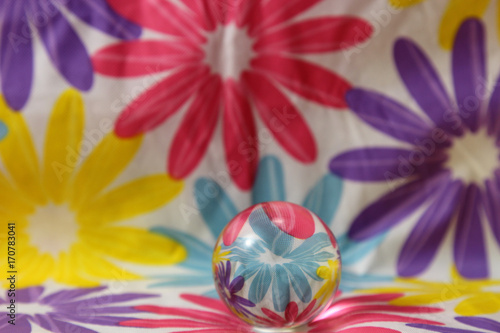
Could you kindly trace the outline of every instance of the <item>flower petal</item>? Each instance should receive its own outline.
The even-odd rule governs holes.
[[[181,191],[183,187],[183,183],[175,180],[167,175],[161,174],[139,178],[117,188],[88,202],[79,210],[78,215],[79,221],[84,224],[90,225],[103,224],[129,219],[156,210],[175,198]]]
[[[452,218],[457,210],[458,204],[462,194],[463,186],[462,182],[457,180],[447,185],[439,192],[434,200],[417,222],[404,244],[399,256],[397,269],[400,276],[412,276],[420,274],[427,268],[434,257],[450,226]]]
[[[455,312],[460,315],[465,316],[474,316],[488,314],[494,314],[500,311],[500,294],[492,292],[483,292],[476,295],[469,295],[463,300],[455,306]],[[482,321],[481,322],[473,323],[478,325],[471,325],[480,328],[487,329],[488,324],[494,324]],[[500,329],[500,322],[496,322],[496,328]]]
[[[80,161],[80,150],[82,143],[84,127],[84,110],[83,99],[77,91],[73,90],[66,90],[59,98],[54,107],[48,123],[44,148],[43,184],[49,196],[56,204],[60,204],[66,197],[69,182],[74,173],[74,169]]]
[[[62,321],[57,318],[61,318],[53,313],[48,313],[43,315],[39,314],[35,314],[35,321],[43,328],[50,332],[65,332],[70,331],[82,333],[96,333],[96,331],[86,328],[82,326],[76,325],[68,321]]]
[[[71,204],[72,208],[80,207],[85,202],[96,197],[99,193],[102,190],[114,180],[130,162],[139,148],[142,142],[142,135],[131,139],[120,139],[112,133],[107,135],[99,142],[95,142],[97,145],[83,163],[81,167],[78,171],[71,187]]]
[[[404,178],[428,172],[428,167],[435,162],[442,163],[446,157],[442,154],[426,158],[424,154],[418,150],[412,150],[396,148],[371,147],[352,150],[342,153],[331,160],[329,167],[331,172],[345,179],[361,181],[390,181],[399,178]],[[416,161],[420,163],[412,163]]]
[[[139,0],[129,0],[125,2],[121,0],[107,0],[108,4],[118,13],[129,20],[138,24],[143,27],[151,29],[166,34],[184,37],[192,41],[195,45],[199,45],[205,41],[201,34],[199,28],[195,25],[195,21],[188,11],[182,9],[173,3],[168,1],[158,0],[149,0],[145,1]]]
[[[398,71],[408,90],[418,104],[436,125],[444,130],[448,133],[459,136],[463,133],[462,123],[435,69],[430,61],[420,48],[410,40],[401,38],[396,41],[394,48],[394,58]]]
[[[44,290],[44,286],[35,286],[37,287],[32,287],[21,289],[19,289],[16,293],[16,301],[19,302],[24,303],[37,302]]]
[[[13,109],[18,110],[22,109],[26,103],[29,97],[32,85],[33,75],[33,57],[32,40],[31,36],[25,37],[25,33],[24,29],[29,29],[26,22],[28,21],[23,7],[25,3],[17,2],[12,2],[2,9],[3,13],[0,23],[0,66],[1,88],[6,101]]]
[[[82,20],[88,24],[114,37],[121,39],[134,39],[140,36],[141,32],[141,28],[116,13],[105,0],[94,0],[82,2],[70,1],[65,3],[66,7]]]
[[[4,122],[8,128],[8,132],[4,139],[0,141],[0,154],[5,167],[14,181],[17,188],[23,193],[24,197],[38,204],[42,204],[46,202],[45,195],[42,188],[40,171],[38,159],[31,135],[24,119],[22,115],[14,112],[8,108],[3,99],[0,98],[0,121]]]
[[[431,199],[435,194],[435,190],[448,182],[450,177],[448,173],[442,173],[426,179],[417,179],[402,186],[386,194],[364,209],[355,219],[351,225],[348,234],[351,239],[358,241],[362,241],[375,236],[389,229],[393,226],[402,221],[402,219],[412,213],[426,201]]]
[[[232,178],[240,188],[246,190],[251,188],[254,181],[257,165],[259,158],[258,141],[254,119],[249,101],[243,92],[240,85],[232,79],[227,79],[224,85],[224,106],[223,135],[226,158],[227,165]]]
[[[82,239],[90,246],[104,255],[109,256],[127,262],[154,265],[179,263],[185,259],[187,255],[185,248],[176,242],[165,237],[147,231],[142,229],[131,227],[114,227],[110,228],[98,228],[90,230],[88,228],[81,232]]]
[[[224,228],[238,213],[238,211],[231,199],[220,185],[211,179],[207,178],[200,178],[195,182],[194,189],[194,194],[198,208],[204,220],[211,231],[214,238],[218,238]]]
[[[259,271],[255,276],[250,286],[248,297],[249,300],[256,304],[263,300],[271,284],[272,276],[269,267],[266,263]]]
[[[252,203],[254,204],[271,201],[285,201],[285,190],[284,177],[282,165],[278,158],[274,156],[266,156],[259,161],[259,165],[256,180],[252,190]]]
[[[114,77],[130,77],[148,75],[168,70],[183,65],[195,64],[199,62],[203,59],[203,52],[197,47],[182,41],[143,40],[137,41],[121,42],[98,50],[92,57],[92,62],[95,69],[98,73]]]
[[[86,91],[90,89],[93,83],[93,70],[90,58],[84,45],[70,24],[60,11],[57,8],[46,24],[35,25],[39,33],[46,50],[53,63],[59,71],[62,76],[72,85],[80,90]],[[36,2],[38,12],[44,12],[41,3]]]
[[[454,247],[454,257],[457,269],[462,276],[469,279],[482,278],[488,277],[488,265],[486,255],[485,242],[481,220],[480,212],[482,203],[481,191],[473,182],[467,189],[461,205],[456,227]]]
[[[488,318],[482,317],[456,317],[455,319],[458,321],[467,325],[482,329],[488,330],[494,332],[500,332],[500,322]],[[500,299],[497,305],[497,311],[500,311]]]
[[[330,225],[339,205],[343,190],[343,180],[336,176],[331,174],[327,174],[321,178],[308,193],[302,204],[302,206],[310,210],[314,213],[324,222],[328,225]]]
[[[302,302],[306,303],[310,302],[312,296],[312,292],[310,284],[308,279],[299,267],[295,265],[286,263],[282,265],[288,271],[289,279],[290,277],[290,282],[297,296]]]
[[[303,54],[304,53],[315,53],[336,51],[346,49],[363,42],[371,36],[373,29],[369,22],[359,18],[344,16],[337,17],[323,17],[304,20],[287,26],[278,30],[273,30],[258,37],[254,47],[257,52],[283,52]]]
[[[484,100],[486,91],[486,65],[484,28],[481,22],[476,19],[469,19],[461,24],[455,39],[452,55],[452,60],[453,78],[456,98],[460,111],[460,115],[464,122],[473,132],[477,131],[479,126],[482,101]]]
[[[281,312],[285,311],[286,307],[290,300],[290,286],[289,277],[287,271],[280,265],[274,265],[274,272],[272,280],[272,293],[273,305],[275,310]]]
[[[423,330],[435,332],[446,333],[483,333],[485,332],[455,328],[443,326],[439,326],[424,324],[406,324],[406,326],[410,327],[419,328]]]
[[[488,179],[485,183],[486,190],[485,188],[486,193],[484,201],[487,217],[490,224],[491,229],[498,243],[500,244],[500,208],[497,203],[500,196],[500,189],[498,184]]]
[[[310,212],[298,205],[286,202],[276,202],[270,203],[266,202],[261,204],[261,206],[270,221],[282,231],[287,234],[300,239],[306,239],[312,236],[315,230],[315,224],[314,219]]]
[[[264,55],[252,60],[251,66],[260,71],[266,72],[270,76],[292,91],[306,98],[327,106],[338,108],[345,108],[347,105],[345,101],[345,94],[351,88],[350,83],[340,76],[324,68],[309,62],[278,55],[274,55],[266,56]]]
[[[489,135],[495,136],[497,140],[500,139],[500,111],[499,113],[500,107],[500,75],[496,80],[490,96],[490,100],[488,105],[486,117],[486,121]]]
[[[16,316],[15,325],[16,329],[16,333],[28,333],[32,332],[32,328],[30,323],[28,319],[28,315],[18,314]],[[4,320],[4,321],[0,323],[0,332],[8,332],[12,329],[12,325],[6,320]]]
[[[285,150],[295,158],[304,163],[311,163],[317,158],[317,148],[315,140],[312,133],[307,124],[299,112],[286,96],[280,91],[275,86],[269,79],[262,75],[255,72],[244,72],[242,76],[245,83],[254,100],[255,104],[263,122],[271,132],[275,138]]]
[[[221,97],[221,84],[219,76],[213,74],[207,81],[203,83],[177,131],[171,145],[168,160],[168,171],[174,178],[181,179],[187,176],[194,170],[201,160],[207,149],[215,129],[219,116]]]
[[[277,0],[273,1],[258,1],[256,8],[251,12],[252,16],[248,19],[249,27],[248,33],[252,38],[259,34],[263,30],[272,26],[276,26],[287,21],[310,8],[322,1],[320,0],[311,0],[307,1],[297,0]]]
[[[432,125],[422,119],[403,105],[381,94],[371,91],[357,88],[353,88],[347,92],[345,98],[349,107],[364,121],[375,128],[394,138],[414,145],[427,138],[431,135],[432,129]],[[449,140],[445,141],[449,144]]]
[[[130,137],[153,130],[170,116],[176,112],[195,92],[208,75],[208,68],[204,67],[182,67],[178,72],[164,79],[146,91],[138,97],[123,110],[116,121],[115,128],[115,133],[120,137]]]
[[[480,0],[472,2],[460,0],[449,0],[446,10],[441,20],[439,30],[439,43],[443,48],[448,50],[452,49],[453,43],[456,37],[457,31],[465,19],[472,17],[481,17],[486,10],[490,2],[489,0]]]

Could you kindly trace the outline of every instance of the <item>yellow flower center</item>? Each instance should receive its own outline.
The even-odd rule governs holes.
[[[61,252],[67,252],[73,244],[77,241],[77,237],[79,226],[76,220],[74,212],[65,204],[57,205],[50,203],[48,205],[39,207],[28,219],[29,223],[27,228],[27,232],[30,238],[30,243],[37,248],[42,253],[48,253],[56,259]]]
[[[317,270],[317,275],[324,280],[328,280],[332,278],[332,269],[326,266],[319,266]]]

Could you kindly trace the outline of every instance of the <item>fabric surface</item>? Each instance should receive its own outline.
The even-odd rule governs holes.
[[[239,212],[256,203],[275,200],[295,202],[313,211],[330,227],[339,242],[343,266],[340,291],[331,307],[302,331],[307,332],[440,332],[445,333],[500,332],[500,7],[496,1],[364,0],[5,0],[0,2],[0,208],[1,332],[253,332],[251,327],[228,312],[214,290],[211,264],[213,247],[223,227]],[[282,311],[266,310],[267,321],[284,324],[301,315],[291,304]]]

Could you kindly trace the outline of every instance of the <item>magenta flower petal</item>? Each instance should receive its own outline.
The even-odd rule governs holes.
[[[168,158],[168,172],[177,179],[181,179],[191,173],[201,160],[210,142],[211,137],[214,132],[220,112],[221,102],[221,82],[218,76],[212,75],[208,80],[203,83],[195,98],[176,133],[172,143]]]
[[[449,227],[458,203],[462,196],[463,186],[461,181],[457,180],[445,186],[437,195],[434,200],[424,213],[416,224],[406,241],[399,255],[397,268],[399,276],[414,276],[421,273],[428,267],[435,255]]]
[[[436,194],[436,190],[447,183],[449,180],[449,173],[442,172],[427,179],[416,179],[386,194],[363,210],[356,218],[353,222],[348,232],[349,237],[354,240],[361,241],[377,235],[389,229],[400,222],[428,200],[432,199]]]
[[[0,8],[3,12],[0,22],[0,71],[2,92],[7,102],[13,109],[18,110],[22,109],[26,103],[30,94],[33,76],[33,56],[32,41],[31,37],[25,37],[25,33],[27,18],[24,11],[24,2],[20,1],[3,3]]]
[[[481,191],[477,185],[473,183],[468,186],[460,208],[455,234],[454,251],[454,257],[457,269],[462,276],[471,279],[488,277],[488,268],[483,230],[481,223],[480,211],[482,204]]]
[[[474,132],[479,128],[481,106],[486,92],[486,64],[484,33],[483,25],[477,19],[469,19],[460,26],[455,39],[452,55],[452,64],[455,93],[463,122]]]
[[[316,101],[321,104],[338,108],[343,108],[347,106],[345,100],[345,94],[351,87],[350,83],[336,74],[321,67],[305,61],[284,56],[274,55],[264,55],[258,57],[252,61],[251,65],[256,69],[264,72],[292,91],[310,100]]]
[[[394,50],[394,56],[396,65],[400,75],[410,93],[423,110],[437,126],[449,133],[459,136],[463,133],[462,123],[435,69],[430,61],[420,48],[410,40],[406,39],[400,39],[395,43]]]
[[[364,121],[375,128],[396,139],[415,145],[420,145],[423,141],[427,141],[433,129],[433,125],[423,120],[405,106],[381,94],[363,89],[355,88],[348,91],[345,98],[350,108]],[[450,142],[447,138],[444,144],[449,144]],[[436,148],[434,143],[434,151]]]
[[[39,25],[36,26],[40,34],[41,39],[50,58],[63,77],[71,84],[80,90],[86,91],[91,88],[93,81],[93,67],[84,45],[74,30],[66,19],[58,9],[51,18],[49,24]],[[36,2],[36,11],[43,12],[41,4]]]
[[[118,15],[109,5],[105,0],[88,0],[86,1],[65,1],[65,6],[81,19],[88,24],[108,34],[117,38],[127,40],[139,37],[141,33],[141,28],[135,24]]]

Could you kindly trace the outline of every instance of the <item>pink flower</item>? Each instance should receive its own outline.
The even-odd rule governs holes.
[[[360,333],[364,332],[377,333],[400,333],[397,330],[371,326],[376,322],[395,322],[432,325],[444,325],[441,323],[425,319],[426,314],[441,312],[444,311],[439,308],[423,306],[395,306],[388,303],[392,300],[400,297],[404,294],[372,294],[374,295],[348,297],[336,300],[328,309],[308,325],[308,333],[329,333],[334,331],[338,333]],[[208,332],[231,333],[253,333],[252,327],[238,318],[230,312],[220,300],[202,296],[183,294],[181,298],[193,304],[193,308],[164,307],[148,305],[134,307],[134,309],[157,314],[163,317],[159,319],[136,319],[123,321],[119,324],[123,326],[149,328],[187,328],[177,333],[187,332],[198,333]],[[266,314],[271,320],[268,325],[272,326],[281,321],[288,322],[298,313],[291,304],[282,316],[269,310]],[[202,306],[203,310],[195,308]],[[358,324],[368,324],[360,326]]]
[[[346,107],[344,94],[351,86],[344,78],[322,67],[301,59],[300,55],[338,51],[349,48],[371,36],[372,28],[365,20],[343,16],[327,16],[290,21],[322,0],[251,0],[181,0],[179,4],[165,0],[109,0],[110,5],[123,16],[145,27],[165,35],[164,39],[159,38],[117,43],[98,51],[93,56],[93,65],[98,73],[116,77],[136,77],[165,72],[169,74],[151,87],[124,108],[116,123],[115,131],[118,136],[129,137],[153,130],[186,105],[187,109],[173,139],[167,161],[167,171],[175,178],[184,178],[194,170],[204,156],[222,113],[225,156],[228,172],[240,188],[249,189],[253,183],[259,155],[259,137],[257,133],[253,110],[259,114],[261,120],[284,150],[303,163],[314,162],[317,154],[316,142],[308,125],[297,108],[287,96],[283,88],[309,100],[334,108]]]

